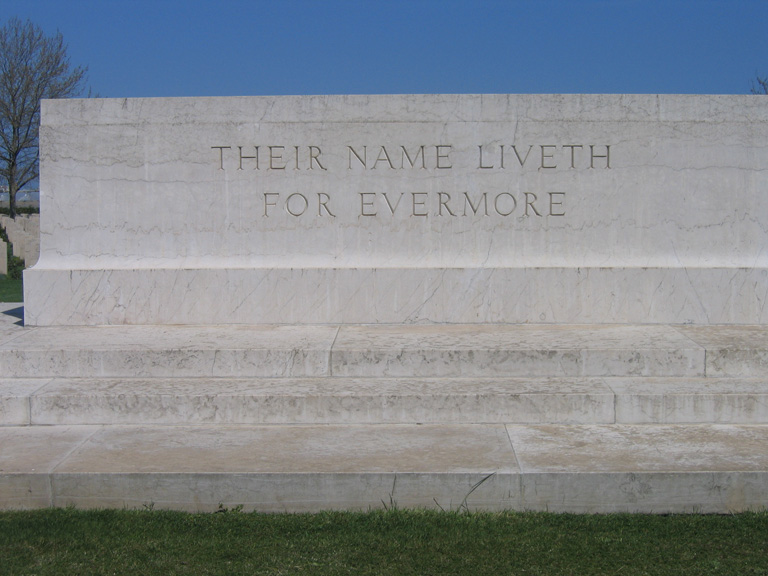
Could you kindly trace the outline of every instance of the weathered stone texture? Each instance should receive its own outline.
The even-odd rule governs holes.
[[[41,134],[42,257],[25,282],[27,324],[394,323],[765,323],[768,286],[768,232],[763,215],[768,213],[768,107],[762,99],[747,96],[561,95],[431,95],[82,100],[44,102]]]

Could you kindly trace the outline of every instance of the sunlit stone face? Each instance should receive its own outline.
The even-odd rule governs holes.
[[[333,96],[45,101],[41,130],[41,259],[25,280],[26,322],[33,325],[62,324],[376,323],[427,322],[763,323],[768,279],[767,184],[768,105],[750,96],[476,95],[429,95],[425,96]]]

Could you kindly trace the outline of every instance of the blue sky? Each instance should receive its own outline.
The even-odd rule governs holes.
[[[88,65],[90,86],[102,97],[250,95],[273,94],[460,93],[747,93],[756,74],[768,76],[768,0],[526,0],[490,1],[246,0],[0,0],[0,22],[13,15],[34,21],[47,32],[62,31],[73,63]]]

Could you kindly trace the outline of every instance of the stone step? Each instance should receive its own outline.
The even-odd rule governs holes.
[[[206,378],[0,379],[0,426],[39,425],[143,424],[162,425],[255,424],[506,423],[527,424],[706,423],[768,424],[768,382],[764,379],[724,378],[542,378],[284,378],[216,379]]]
[[[753,326],[584,326],[436,325],[156,327],[128,326],[32,328],[21,326],[21,308],[3,306],[0,313],[0,507],[152,507],[204,510],[235,506],[265,511],[307,511],[388,506],[605,512],[732,512],[768,506],[768,330]]]
[[[245,510],[301,512],[329,509],[365,509],[389,506],[479,510],[546,510],[556,512],[680,512],[725,513],[766,508],[768,500],[768,426],[718,425],[590,425],[586,426],[425,424],[421,425],[308,426],[41,426],[0,428],[0,507],[8,509],[74,505],[83,508],[160,508],[205,511],[240,506]]]
[[[27,328],[5,321],[0,328],[0,374],[5,377],[128,378],[173,378],[372,377],[615,377],[619,376],[670,377],[763,377],[768,371],[768,329],[757,326],[578,325],[472,325],[242,326],[120,326]]]

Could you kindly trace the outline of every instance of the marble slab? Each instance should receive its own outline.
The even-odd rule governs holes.
[[[131,424],[143,425],[252,424],[508,423],[517,424],[764,424],[768,422],[768,388],[765,379],[722,378],[619,377],[607,378],[336,378],[254,378],[246,379],[206,378],[0,379],[0,425]]]
[[[383,325],[342,326],[333,347],[331,360],[333,376],[470,376],[479,374],[498,376],[608,376],[627,375],[650,376],[657,375],[692,376],[703,375],[704,349],[670,326],[624,326],[450,325],[389,326]]]
[[[250,377],[315,376],[328,374],[330,349],[338,328],[331,326],[207,326],[203,327],[187,326],[126,326],[122,327],[60,327],[17,330],[12,339],[0,343],[0,373],[10,377],[143,377]]]
[[[703,378],[614,378],[605,380],[606,384],[615,394],[616,422],[629,424],[652,423],[657,424],[714,423],[761,424],[768,423],[768,380],[765,376],[761,378],[721,378],[717,377]]]
[[[768,235],[760,215],[767,213],[768,104],[752,96],[621,95],[382,95],[54,100],[42,103],[40,260],[25,273],[26,323],[30,325],[334,323],[625,323],[766,324],[765,297],[768,287]]]
[[[55,379],[28,393],[29,407],[19,405],[18,424],[22,416],[34,425],[95,424],[270,424],[485,423],[598,423],[612,423],[614,419],[614,395],[601,379],[557,378],[526,379],[522,378],[475,378],[459,379],[437,378],[323,378],[191,379],[133,379]],[[0,380],[0,409],[5,391]]]
[[[37,392],[44,388],[50,379],[13,378],[0,378],[0,426],[21,426],[31,424],[30,409],[30,398]],[[74,424],[83,424],[82,418]]]
[[[759,471],[768,469],[768,453],[764,449],[768,440],[768,426],[728,425],[711,424],[707,425],[633,425],[611,426],[605,425],[581,426],[531,425],[527,426],[509,425],[507,429],[522,471],[527,472],[643,472],[702,471],[719,472],[739,470],[746,471]]]
[[[764,509],[768,485],[768,451],[768,426],[750,426],[702,425],[698,426],[646,425],[628,426],[507,426],[520,466],[524,509],[559,512],[598,513],[616,512],[677,513],[722,513]]]
[[[706,372],[708,376],[719,377],[764,377],[768,372],[768,329],[763,326],[720,326],[716,327],[704,326],[684,326],[678,328],[681,332],[707,350]]]
[[[0,428],[0,509],[21,509],[50,507],[53,502],[53,492],[51,484],[51,474],[60,463],[97,431],[98,427],[85,426],[53,427],[8,426]]]
[[[654,376],[703,376],[705,371],[705,349],[673,327],[609,325],[594,326],[478,325],[435,325],[295,326],[273,325],[243,326],[196,326],[12,327],[6,342],[0,332],[0,370],[5,376],[86,378],[91,377],[199,377],[224,378],[271,377],[545,377]]]
[[[463,504],[477,510],[516,504],[519,497],[516,463],[504,427],[424,426],[312,427],[174,427],[170,431],[160,428],[112,428],[93,436],[56,469],[53,500],[57,506],[137,508],[143,505],[209,511],[216,510],[219,504],[244,506],[245,510],[280,511],[315,511],[332,508],[357,509],[386,506],[435,506],[436,501],[446,509],[457,509]]]
[[[581,426],[529,425],[444,425],[320,426],[41,426],[0,428],[0,508],[60,506],[131,508],[151,507],[214,512],[220,505],[248,510],[298,512],[331,509],[367,509],[388,506],[442,508],[446,510],[542,510],[585,513],[640,512],[663,513],[725,513],[766,509],[768,489],[768,426],[599,425]]]

